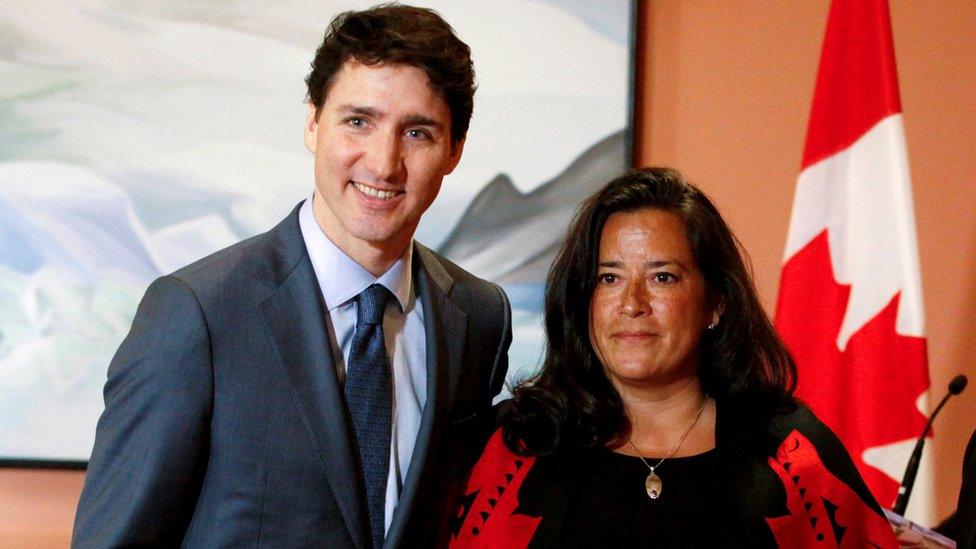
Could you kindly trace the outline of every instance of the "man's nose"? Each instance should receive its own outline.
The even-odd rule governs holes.
[[[366,167],[377,180],[388,182],[395,182],[402,168],[403,163],[401,143],[398,135],[385,132],[376,132],[369,140],[366,153]]]

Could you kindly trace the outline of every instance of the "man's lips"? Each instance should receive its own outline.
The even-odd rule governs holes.
[[[389,200],[405,193],[403,191],[392,189],[382,189],[364,184],[356,181],[352,181],[353,186],[363,194],[372,198],[376,198],[382,200]]]

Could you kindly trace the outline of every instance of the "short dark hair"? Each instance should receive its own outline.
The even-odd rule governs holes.
[[[476,88],[473,65],[470,56],[470,48],[456,36],[451,26],[433,10],[391,3],[379,5],[365,11],[349,11],[339,14],[331,21],[311,66],[311,71],[305,80],[308,89],[307,98],[316,108],[316,115],[320,111],[335,77],[350,58],[366,66],[385,63],[410,65],[422,69],[426,74],[433,90],[443,98],[451,111],[451,142],[455,145],[465,137],[473,109],[473,96]]]
[[[722,306],[723,314],[715,329],[706,331],[702,338],[698,374],[704,391],[716,400],[744,412],[771,413],[790,401],[796,382],[796,366],[760,304],[743,249],[709,198],[673,169],[658,167],[634,170],[608,183],[580,205],[548,275],[545,299],[546,354],[540,374],[514,388],[514,399],[502,416],[506,442],[514,450],[543,456],[557,449],[574,449],[616,444],[630,431],[620,396],[607,377],[590,343],[590,301],[597,279],[600,240],[605,223],[612,214],[649,208],[674,213],[683,220],[685,232],[696,265],[703,275],[709,297]]]

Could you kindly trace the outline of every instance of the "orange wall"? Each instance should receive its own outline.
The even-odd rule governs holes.
[[[69,545],[71,528],[76,504],[82,488],[84,473],[80,471],[57,471],[0,469],[0,547],[9,548],[27,547],[39,549],[51,547],[65,547]]]
[[[828,2],[729,0],[721,2],[684,2],[677,0],[641,2],[638,60],[637,163],[676,166],[713,196],[752,256],[759,289],[768,309],[773,310],[793,191],[798,171]],[[976,196],[976,51],[971,44],[976,32],[976,5],[970,0],[944,0],[938,3],[895,0],[891,10],[914,189],[933,387],[940,393],[954,374],[967,373],[976,385],[976,333],[969,315],[976,307]],[[81,472],[0,470],[0,546],[66,546],[83,476]],[[976,387],[971,388],[948,407],[937,424],[937,437],[928,451],[934,451],[942,493],[936,515],[945,516],[954,506],[960,478],[961,454],[976,421]]]
[[[639,75],[637,162],[642,165],[662,164],[676,167],[712,196],[751,255],[761,297],[771,314],[774,310],[780,268],[829,3],[805,1],[726,0],[722,2],[642,1],[643,70]],[[948,405],[937,422],[935,442],[925,450],[935,455],[938,496],[936,516],[943,517],[954,509],[959,487],[962,452],[976,424],[976,333],[971,315],[976,308],[976,105],[976,4],[969,0],[918,2],[893,0],[891,12],[915,202],[934,404],[945,392],[949,380],[959,372],[969,375],[972,387]]]

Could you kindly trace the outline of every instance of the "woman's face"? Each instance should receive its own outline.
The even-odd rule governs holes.
[[[686,237],[683,220],[675,213],[648,208],[629,213],[613,213],[606,222],[600,240],[598,275],[590,306],[590,341],[612,383],[619,389],[626,387],[663,387],[696,375],[699,343],[703,332],[710,323],[719,321],[717,309],[709,300],[703,276],[696,266]]]

